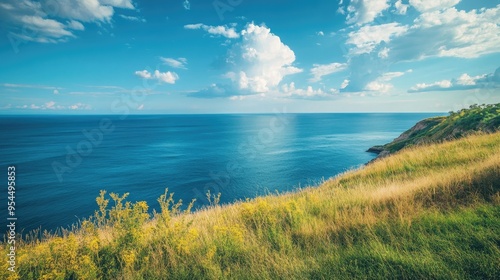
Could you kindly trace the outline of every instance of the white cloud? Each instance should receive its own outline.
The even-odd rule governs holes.
[[[292,65],[295,60],[295,54],[288,46],[282,43],[280,37],[272,33],[269,28],[251,23],[242,32],[242,42],[236,45],[232,52],[234,56],[230,59],[234,61],[232,70],[225,75],[234,82],[240,90],[248,90],[254,93],[268,92],[272,88],[277,86],[285,76],[301,72],[302,70]]]
[[[85,29],[85,28],[82,23],[79,22],[74,20],[72,20],[68,22],[66,26],[71,29],[75,30],[79,30],[81,31]]]
[[[161,60],[166,64],[172,67],[177,68],[186,69],[187,59],[185,58],[180,58],[176,59],[172,58],[168,58],[160,57]]]
[[[23,15],[18,18],[21,24],[28,26],[34,32],[38,34],[43,34],[47,37],[52,38],[59,38],[68,36],[72,37],[74,36],[71,32],[67,30],[64,24],[55,20],[50,19],[46,19],[39,16],[33,16]]]
[[[89,110],[93,108],[90,105],[82,103],[76,103],[76,104],[68,106],[68,109],[75,110]]]
[[[436,82],[430,84],[422,83],[420,83],[410,89],[409,92],[417,92],[432,91],[437,90],[450,89],[452,86],[452,82],[449,80],[444,80]]]
[[[329,99],[335,97],[339,92],[335,89],[326,90],[319,88],[314,90],[312,86],[308,86],[306,89],[296,88],[294,81],[289,84],[285,84],[281,87],[281,91],[280,93],[282,97],[292,98],[297,99],[313,99],[320,100]]]
[[[477,81],[485,77],[485,75],[472,77],[465,73],[460,76],[460,77],[456,79],[456,84],[458,85],[471,86],[476,85]]]
[[[177,79],[178,81],[179,77],[175,72],[166,71],[168,72],[163,72],[163,73],[157,70],[154,71],[154,73],[151,73],[147,70],[144,70],[140,71],[136,71],[135,74],[136,75],[144,79],[154,79],[160,82],[172,84],[176,84],[175,83]]]
[[[135,9],[134,5],[132,4],[132,0],[99,0],[99,2],[103,5],[107,5],[119,8],[131,9]]]
[[[417,60],[432,56],[445,57],[451,57],[474,58],[486,54],[499,52],[500,40],[500,4],[499,6],[490,9],[472,10],[468,12],[464,11],[459,11],[455,8],[450,8],[443,11],[435,11],[421,14],[415,21],[413,25],[404,36],[394,39],[390,45],[392,58],[397,61],[406,60]]]
[[[188,1],[190,0],[184,0],[183,2],[183,6],[185,10],[190,10],[191,6],[190,2]]]
[[[144,104],[142,104],[138,106],[137,109],[138,110],[143,110],[144,108]]]
[[[56,103],[54,101],[50,101],[44,104],[44,106],[45,108],[50,109],[55,109],[55,107],[54,107]]]
[[[230,70],[223,75],[223,78],[229,79],[232,83],[224,84],[213,84],[209,87],[197,92],[189,93],[187,96],[203,98],[227,98],[233,96],[240,96],[255,95],[259,94],[263,97],[268,93],[274,93],[279,91],[278,87],[284,77],[304,71],[292,65],[295,60],[295,54],[290,48],[281,41],[280,37],[272,33],[270,29],[263,25],[262,26],[249,23],[241,33],[240,39],[232,45],[225,60],[226,65]],[[184,26],[189,29],[200,29],[201,25]]]
[[[426,12],[438,10],[441,10],[452,7],[459,3],[462,0],[431,0],[433,1],[425,0],[409,0],[410,5],[412,6],[420,12]]]
[[[43,110],[89,110],[93,108],[90,105],[82,103],[77,103],[73,105],[66,106],[60,105],[53,101],[49,101],[45,103],[40,105],[35,104],[16,106],[16,108],[21,109]]]
[[[344,89],[349,85],[350,81],[350,80],[345,79],[342,83],[340,87],[340,89]]]
[[[152,77],[151,73],[150,72],[146,70],[141,70],[143,71],[136,71],[135,74],[136,75],[144,79],[151,79]]]
[[[348,35],[347,44],[355,45],[355,48],[351,48],[349,52],[355,55],[372,52],[381,42],[389,43],[392,38],[400,36],[405,33],[409,27],[400,25],[399,23],[393,22],[393,23],[371,26],[365,26],[356,31],[350,32]]]
[[[397,14],[401,15],[405,15],[409,6],[410,5],[404,4],[403,4],[401,0],[398,0],[394,5],[396,9],[395,12]]]
[[[54,88],[53,94],[57,94],[55,95],[59,94],[59,90],[55,89]]]
[[[488,54],[500,52],[500,4],[493,8],[467,11],[459,11],[455,7],[422,13],[415,19],[411,26],[405,26],[395,22],[386,24],[362,27],[349,33],[346,42],[349,48],[347,56],[348,60],[349,84],[341,91],[350,92],[364,91],[367,87],[372,89],[381,85],[369,83],[374,82],[389,70],[390,65],[401,62],[425,59],[429,57],[447,57],[474,58]],[[440,87],[442,85],[431,85]]]
[[[377,80],[381,81],[386,82],[390,81],[395,78],[403,76],[406,73],[404,72],[389,72],[385,73]],[[409,73],[411,73],[411,70],[406,71]]]
[[[471,76],[465,73],[457,78],[449,80],[444,80],[428,84],[424,83],[420,83],[409,89],[408,92],[412,93],[419,92],[437,91],[464,90],[482,88],[496,89],[500,88],[500,67],[493,73],[475,76]]]
[[[77,1],[79,0],[69,0],[65,1],[61,1],[57,2],[57,9],[50,6],[47,6],[46,9],[48,12],[48,16],[53,17],[59,17],[63,18],[79,20],[84,22],[88,22],[97,21],[106,22],[110,20],[114,13],[113,6],[107,5],[103,5],[97,0]],[[47,1],[47,4],[50,5],[51,1]]]
[[[389,57],[389,53],[390,49],[386,47],[385,47],[378,52],[378,57],[384,59]]]
[[[343,63],[329,63],[331,64],[322,65],[318,64],[314,64],[312,69],[310,70],[312,75],[314,76],[310,80],[310,82],[316,82],[320,81],[322,77],[333,73],[345,70],[347,66],[347,64]]]
[[[197,24],[189,24],[184,26],[185,29],[195,30],[198,29],[202,29],[209,33],[210,34],[218,36],[222,36],[231,39],[239,38],[240,36],[236,31],[234,27],[220,26],[211,26],[199,23]]]
[[[85,29],[81,22],[110,22],[114,12],[114,8],[135,9],[131,0],[88,0],[44,1],[22,0],[5,0],[0,6],[0,22],[8,30],[10,38],[19,41],[31,41],[45,43],[49,43],[66,42],[68,38],[75,37],[72,31],[81,31]]]
[[[202,26],[204,26],[203,24],[199,23],[197,24],[190,24],[184,25],[184,28],[187,29],[194,30],[202,28]]]
[[[324,36],[324,32],[322,31],[318,31],[316,34],[319,36]]]
[[[373,81],[368,83],[365,87],[364,90],[369,91],[375,91],[381,93],[385,93],[391,90],[394,86],[388,82],[395,78],[403,76],[406,72],[388,72],[383,74],[379,77]],[[409,72],[411,71],[406,71]]]
[[[372,81],[365,86],[364,90],[370,91],[374,91],[382,93],[386,93],[387,92],[393,88],[393,86],[392,84],[377,82],[379,81]]]
[[[118,16],[120,17],[127,20],[132,21],[141,22],[145,22],[147,21],[143,18],[133,16],[129,16],[121,14]]]
[[[347,8],[348,16],[347,14],[346,24],[356,24],[360,25],[368,23],[373,22],[375,18],[379,16],[382,12],[390,7],[387,2],[387,0],[351,0]]]
[[[163,73],[157,70],[155,70],[154,74],[154,78],[165,83],[174,84],[179,78],[179,77],[176,73],[168,71]]]

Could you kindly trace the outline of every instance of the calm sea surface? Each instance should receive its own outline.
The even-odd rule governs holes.
[[[438,115],[434,114],[282,114],[254,115],[163,115],[129,116],[122,120],[119,116],[0,116],[0,138],[1,180],[4,184],[0,192],[0,225],[7,222],[7,166],[16,166],[16,209],[18,232],[39,228],[51,230],[61,226],[67,226],[92,214],[97,206],[94,200],[101,190],[120,193],[129,192],[131,201],[145,200],[153,208],[159,208],[156,200],[166,188],[175,193],[174,198],[187,202],[196,197],[198,208],[206,203],[205,192],[221,193],[221,202],[226,203],[271,192],[292,190],[317,183],[367,162],[375,156],[365,152],[371,146],[389,142],[423,118]]]

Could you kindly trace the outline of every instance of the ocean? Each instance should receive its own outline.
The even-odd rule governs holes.
[[[8,218],[7,201],[7,168],[15,165],[16,173],[15,207],[18,231],[25,234],[34,229],[39,229],[52,231],[60,227],[66,227],[93,214],[97,207],[95,200],[101,190],[123,194],[128,192],[130,201],[147,201],[152,209],[159,209],[156,199],[167,189],[186,204],[194,198],[196,209],[208,204],[205,194],[209,191],[213,194],[221,193],[221,203],[228,203],[271,193],[290,191],[320,183],[335,175],[361,166],[376,156],[365,151],[371,146],[389,142],[422,119],[441,114],[431,113],[400,114],[386,113],[317,114],[277,114],[208,115],[132,115],[127,117],[90,115],[84,116],[27,115],[21,116],[0,116],[1,131],[0,150],[2,182],[6,185],[0,191],[0,217],[2,224]]]

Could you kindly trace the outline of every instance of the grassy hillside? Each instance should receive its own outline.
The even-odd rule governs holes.
[[[97,200],[99,206],[93,219],[83,222],[81,229],[65,232],[63,237],[46,236],[45,240],[25,242],[17,246],[17,265],[15,274],[8,272],[6,261],[1,262],[0,279],[354,279],[500,279],[500,133],[486,135],[473,135],[450,142],[410,148],[355,171],[348,172],[317,187],[304,189],[299,192],[258,198],[226,206],[214,205],[207,209],[193,213],[180,212],[171,195],[162,195],[159,200],[162,210],[149,220],[146,202],[124,202],[125,197],[112,194],[110,200],[103,192]],[[6,257],[8,244],[3,244],[0,254]]]
[[[445,140],[457,139],[478,131],[490,133],[500,130],[500,104],[492,104],[488,105],[472,105],[469,109],[465,109],[455,112],[450,112],[448,117],[436,117],[423,120],[419,122],[413,127],[402,134],[392,142],[385,145],[372,147],[367,151],[378,153],[384,156],[398,151],[406,147],[420,144],[441,142]]]

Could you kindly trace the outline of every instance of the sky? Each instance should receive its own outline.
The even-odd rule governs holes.
[[[500,102],[500,0],[310,0],[306,1],[282,0],[145,0],[2,0],[0,5],[0,114],[165,114],[313,112],[447,112],[478,104]]]

